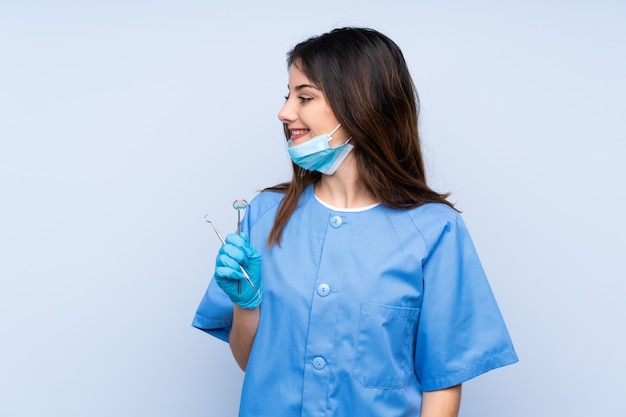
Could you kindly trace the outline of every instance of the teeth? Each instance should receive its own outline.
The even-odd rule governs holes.
[[[291,134],[294,135],[298,135],[306,133],[307,130],[291,130]]]

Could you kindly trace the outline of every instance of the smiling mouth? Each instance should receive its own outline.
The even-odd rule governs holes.
[[[295,140],[299,139],[308,133],[310,131],[307,129],[291,129],[289,130],[290,134],[290,138],[292,141]]]

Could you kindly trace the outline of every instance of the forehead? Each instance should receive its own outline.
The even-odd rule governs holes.
[[[309,88],[319,89],[319,87],[309,79],[307,75],[299,69],[297,65],[291,65],[289,71],[289,84],[288,86],[290,90],[294,89]]]

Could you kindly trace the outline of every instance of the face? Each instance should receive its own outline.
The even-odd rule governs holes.
[[[306,142],[315,136],[331,133],[339,124],[323,92],[313,83],[308,78],[296,65],[291,65],[289,73],[289,92],[284,105],[278,114],[278,119],[288,127],[293,146]],[[329,145],[334,148],[345,142],[345,134],[340,127],[333,135]]]

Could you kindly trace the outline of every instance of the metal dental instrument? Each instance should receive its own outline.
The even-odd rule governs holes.
[[[235,200],[233,203],[233,208],[237,210],[237,214],[238,218],[237,223],[237,234],[240,235],[241,233],[241,210],[243,210],[247,207],[248,203],[246,200],[242,199],[240,200]]]
[[[241,233],[241,210],[246,209],[247,205],[248,204],[246,200],[240,199],[242,200],[235,200],[233,203],[233,208],[237,210],[237,234],[240,235]],[[238,284],[238,293],[241,293],[241,281],[239,281]]]
[[[222,235],[212,222],[208,219],[208,215],[205,215],[205,221],[210,224],[222,244],[226,244],[224,237]],[[254,285],[247,272],[244,268],[244,267],[240,265],[240,268],[244,276],[250,285],[250,286],[256,290],[259,297],[260,298],[261,297],[259,289]],[[241,282],[240,280],[239,283]]]

